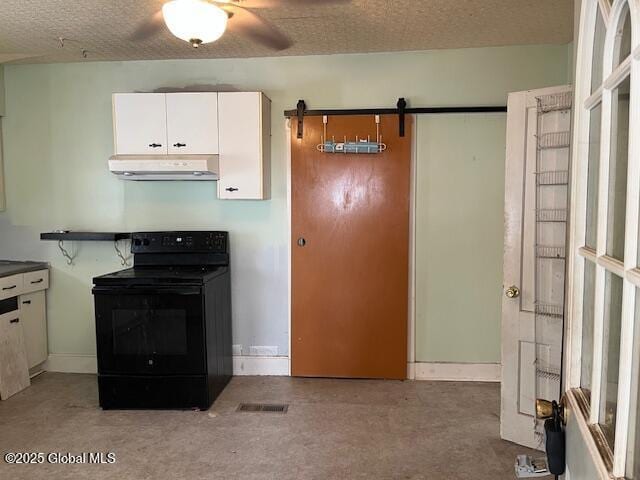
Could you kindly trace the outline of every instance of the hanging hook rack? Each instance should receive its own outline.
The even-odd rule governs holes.
[[[380,132],[380,115],[375,114],[374,118],[376,126],[376,141],[372,141],[369,135],[366,140],[356,136],[354,141],[348,140],[345,134],[343,142],[336,142],[334,137],[330,140],[327,139],[327,133],[328,115],[323,115],[323,135],[321,135],[321,141],[316,147],[318,151],[325,153],[338,153],[373,154],[380,153],[386,150],[387,146],[382,141],[382,136]]]
[[[59,239],[58,243],[58,247],[61,252],[63,256],[66,260],[68,265],[73,265],[74,260],[76,256],[76,254],[70,254],[64,247],[64,241]]]

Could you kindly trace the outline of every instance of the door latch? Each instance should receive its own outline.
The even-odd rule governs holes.
[[[506,289],[505,294],[508,298],[515,298],[519,297],[520,293],[520,291],[518,287],[514,285],[512,285]]]

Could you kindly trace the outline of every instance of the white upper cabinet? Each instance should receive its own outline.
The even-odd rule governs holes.
[[[218,154],[218,144],[218,93],[202,93],[166,93],[167,146],[169,154]]]
[[[115,152],[118,155],[167,154],[167,126],[165,93],[132,93],[130,94],[113,94],[113,103],[114,133]]]
[[[218,96],[220,163],[220,179],[218,183],[218,197],[222,199],[268,199],[270,194],[270,100],[260,92],[220,92]]]

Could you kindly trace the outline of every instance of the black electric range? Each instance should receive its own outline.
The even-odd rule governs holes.
[[[101,408],[192,408],[207,409],[227,384],[232,374],[231,302],[228,237],[228,232],[191,231],[187,232],[144,232],[131,235],[134,267],[94,278],[99,397]]]

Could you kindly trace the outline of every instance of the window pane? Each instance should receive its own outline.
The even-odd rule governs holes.
[[[640,289],[636,289],[635,312],[634,348],[632,368],[632,395],[630,405],[629,434],[628,440],[626,478],[633,480],[640,480],[640,415],[639,411],[640,405],[640,327],[640,293]]]
[[[616,44],[616,53],[614,56],[614,68],[621,63],[630,55],[631,49],[631,21],[628,8],[627,6],[624,16],[624,21],[621,25],[621,27],[617,33]]]
[[[607,271],[605,287],[604,318],[604,341],[601,401],[599,422],[606,437],[612,449],[614,444],[618,386],[618,377],[620,346],[621,315],[623,284],[623,279],[612,273]]]
[[[592,66],[591,89],[592,93],[600,86],[603,80],[603,65],[604,45],[606,29],[599,7],[596,16],[596,20]]]
[[[627,167],[628,151],[629,107],[630,77],[629,77],[612,92],[611,145],[610,153],[609,182],[608,226],[607,235],[607,254],[622,261],[624,253],[625,217],[626,209]]]
[[[584,272],[583,318],[582,331],[582,350],[581,361],[582,363],[580,381],[580,385],[586,395],[590,400],[592,375],[593,355],[593,341],[594,313],[595,287],[595,277],[596,267],[594,263],[585,259]]]
[[[601,116],[602,108],[600,103],[590,112],[590,121],[588,165],[587,194],[586,235],[585,244],[589,247],[596,249],[597,229],[597,213],[598,191],[599,168],[601,125]]]

